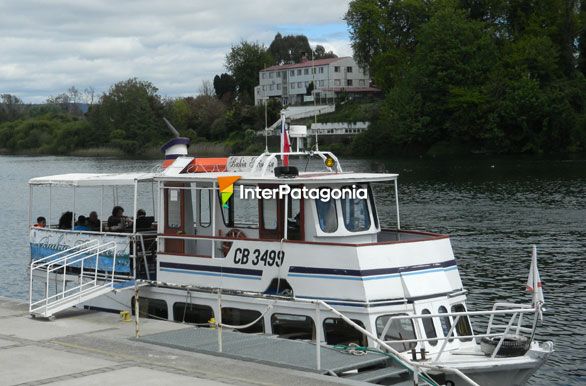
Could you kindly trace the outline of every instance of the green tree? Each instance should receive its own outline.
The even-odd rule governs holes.
[[[232,47],[226,58],[225,66],[236,82],[238,100],[243,103],[248,104],[252,104],[254,100],[254,88],[258,83],[258,74],[260,70],[273,63],[273,59],[264,46],[258,43],[254,43],[243,41],[237,45]]]
[[[221,75],[216,75],[213,80],[213,84],[217,98],[226,103],[231,103],[234,99],[237,87],[235,79],[231,75],[226,73],[222,73]]]
[[[312,51],[308,39],[305,35],[289,35],[283,36],[279,33],[277,33],[274,39],[269,46],[268,51],[273,59],[273,64],[279,64],[300,63],[304,55],[308,60],[311,56]]]
[[[145,146],[158,144],[164,136],[165,131],[162,122],[163,105],[160,97],[157,93],[158,89],[150,82],[132,78],[125,81],[119,82],[112,86],[107,93],[100,98],[100,103],[92,108],[89,114],[92,125],[96,130],[91,140],[97,143],[109,140],[111,144],[121,149],[128,154],[138,155],[143,151]]]

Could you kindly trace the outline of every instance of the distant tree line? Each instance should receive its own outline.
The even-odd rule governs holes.
[[[586,2],[575,0],[539,0],[533,1],[499,0],[482,1],[470,0],[352,0],[345,18],[349,26],[355,57],[359,63],[369,69],[375,83],[384,90],[386,97],[376,120],[369,131],[356,139],[353,147],[357,153],[382,156],[398,152],[424,152],[437,146],[460,148],[466,151],[507,153],[559,153],[586,151]]]
[[[261,69],[274,64],[296,61],[304,55],[311,57],[312,51],[306,36],[284,36],[278,33],[268,49],[260,43],[243,41],[233,46],[226,56],[225,65],[227,72],[217,76],[211,81],[204,81],[196,96],[181,98],[164,98],[159,95],[157,87],[148,81],[133,78],[113,84],[108,91],[98,97],[92,87],[80,91],[74,86],[65,92],[48,98],[45,104],[35,105],[25,104],[16,96],[9,94],[0,94],[0,150],[11,152],[51,154],[68,154],[78,149],[105,147],[116,148],[129,155],[139,155],[146,151],[159,146],[171,136],[161,118],[166,117],[180,130],[181,134],[189,137],[195,142],[222,141],[235,153],[247,150],[253,152],[264,149],[262,141],[257,141],[254,130],[265,128],[265,106],[254,106],[254,88],[258,83],[258,73]],[[268,126],[276,121],[282,105],[274,99],[267,104]],[[322,46],[316,46],[313,57],[330,57],[335,54],[326,51]]]

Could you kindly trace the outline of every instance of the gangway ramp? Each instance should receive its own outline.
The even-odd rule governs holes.
[[[57,253],[32,261],[30,266],[29,311],[32,316],[37,317],[50,318],[56,313],[106,294],[115,290],[122,290],[132,285],[134,281],[119,282],[115,280],[117,246],[115,242],[101,243],[97,240],[91,240]],[[43,295],[37,296],[34,283],[35,279],[43,279]],[[100,263],[107,259],[106,266]],[[56,287],[51,286],[53,280]]]
[[[219,351],[218,330],[214,329],[194,327],[142,336],[136,339],[142,342],[183,350],[227,357],[247,361],[304,371],[336,376],[364,382],[383,382],[388,385],[413,385],[413,379],[407,370],[397,365],[385,354],[376,352],[369,352],[365,355],[357,356],[345,352],[325,345],[321,349],[321,369],[317,371],[316,358],[316,348],[314,342],[284,339],[269,335],[240,333],[223,329],[222,334],[222,351]]]

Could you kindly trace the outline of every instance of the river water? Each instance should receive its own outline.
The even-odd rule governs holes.
[[[473,310],[489,309],[495,301],[529,302],[530,297],[524,290],[530,262],[531,244],[537,245],[540,272],[544,287],[546,306],[543,326],[538,329],[537,339],[554,341],[556,350],[547,363],[531,380],[531,385],[573,385],[586,384],[586,318],[583,311],[586,304],[586,181],[586,160],[552,160],[509,158],[475,158],[469,159],[435,160],[408,159],[383,161],[349,160],[342,163],[346,170],[400,173],[399,192],[402,228],[424,230],[450,234],[464,286],[468,289],[468,309]],[[28,180],[33,177],[55,174],[81,172],[149,171],[160,162],[66,157],[34,157],[0,156],[0,197],[2,209],[0,219],[0,295],[24,300],[28,295]],[[384,198],[378,205],[382,224],[392,226],[393,200]],[[54,191],[52,197],[63,203],[70,202],[71,196]],[[32,215],[47,215],[37,206]],[[54,208],[53,223],[58,217],[58,210]]]

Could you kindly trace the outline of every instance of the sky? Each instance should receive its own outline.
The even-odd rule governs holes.
[[[115,83],[134,77],[152,82],[164,97],[197,95],[204,80],[212,80],[215,75],[226,71],[224,65],[225,57],[231,46],[245,40],[269,45],[276,33],[307,35],[312,46],[319,44],[341,56],[352,55],[347,27],[343,19],[350,0],[245,0],[143,0],[0,0],[0,94],[9,93],[17,96],[27,103],[42,103],[50,96],[58,95],[74,85],[80,91],[92,86],[99,96]]]

